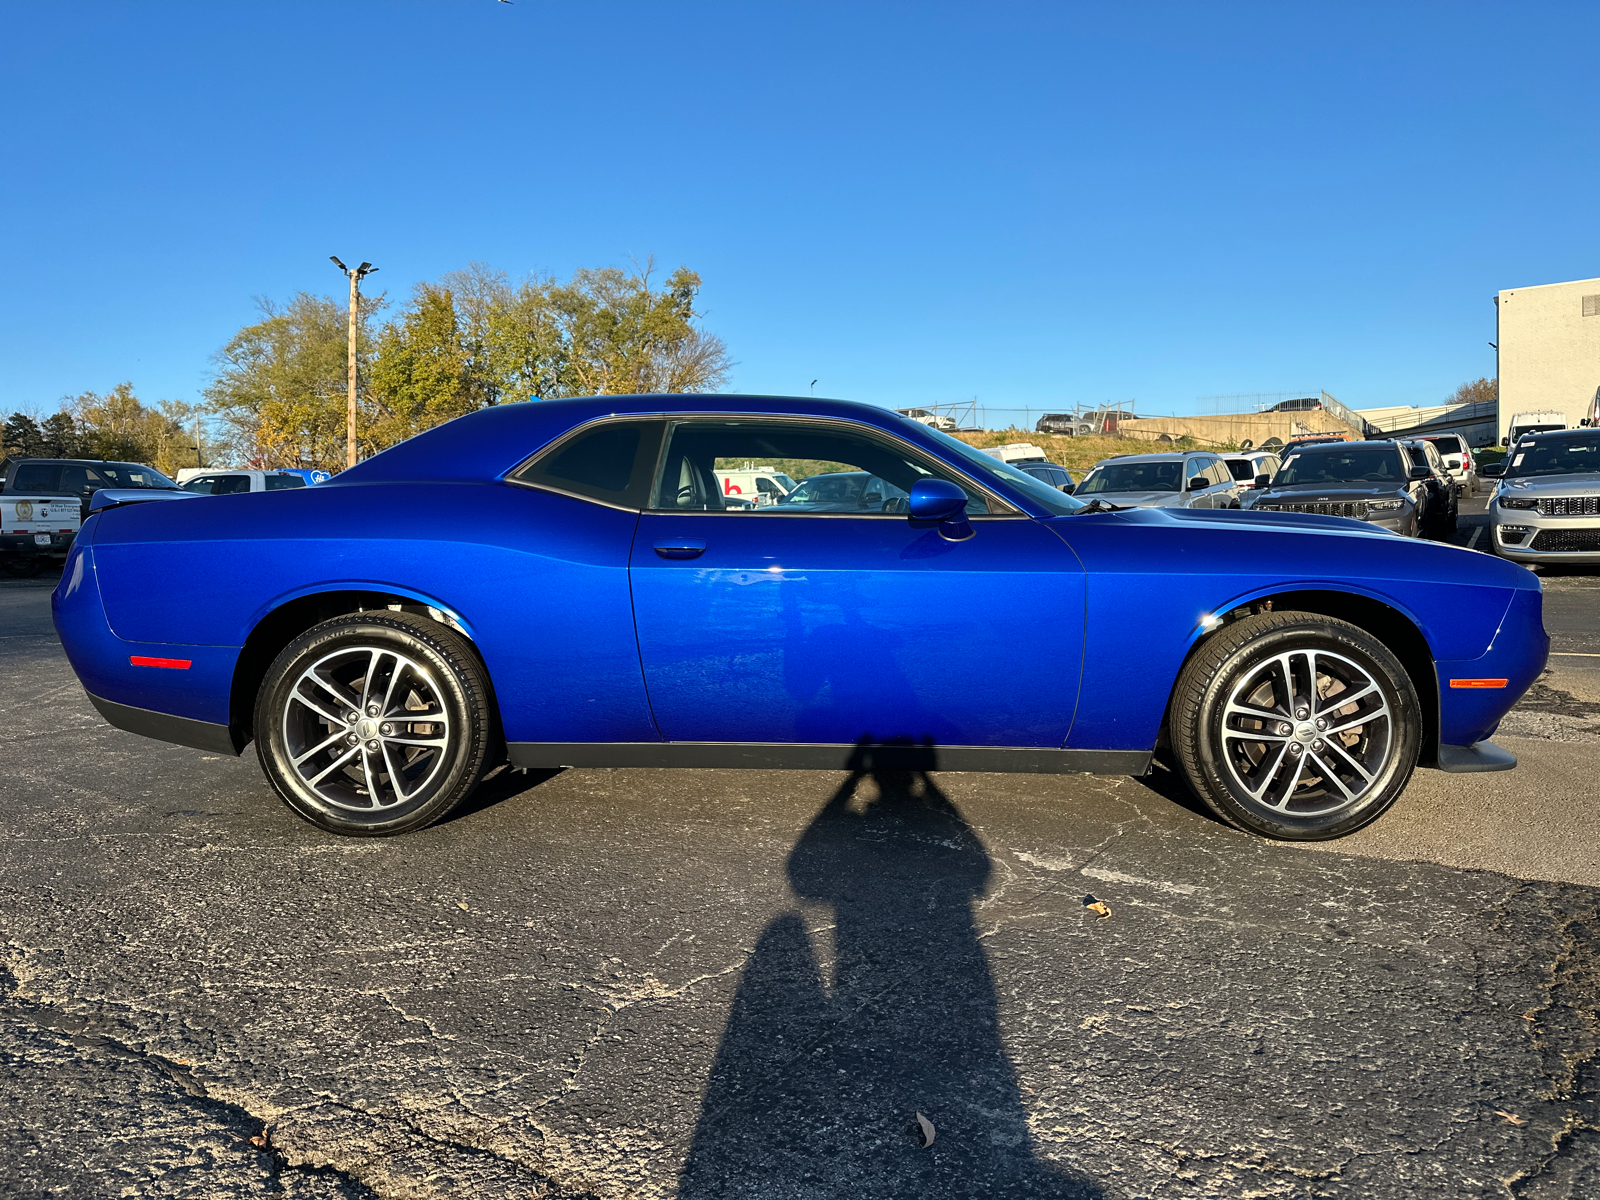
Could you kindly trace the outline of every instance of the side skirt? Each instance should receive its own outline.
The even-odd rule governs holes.
[[[217,753],[238,756],[242,751],[244,743],[237,740],[228,726],[201,721],[116,703],[85,692],[93,705],[110,724],[118,728],[150,738]]]
[[[1075,773],[1142,776],[1148,772],[1153,755],[1151,751],[1128,751],[1007,747],[882,744],[690,743],[566,743],[508,742],[508,757],[513,766],[531,768],[584,767],[670,767],[726,769],[893,770],[1043,773]]]

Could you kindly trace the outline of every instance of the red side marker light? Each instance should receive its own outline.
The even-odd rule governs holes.
[[[1488,678],[1490,679],[1450,679],[1450,685],[1451,689],[1499,689],[1508,687],[1508,679],[1498,679]]]
[[[130,656],[129,663],[136,666],[176,669],[187,669],[191,667],[192,660],[141,656]]]

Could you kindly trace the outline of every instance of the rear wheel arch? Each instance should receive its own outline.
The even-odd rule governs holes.
[[[374,610],[398,610],[438,621],[461,635],[478,659],[489,685],[489,704],[495,716],[496,737],[499,729],[498,706],[492,677],[471,634],[439,608],[422,603],[415,598],[387,592],[346,589],[311,594],[289,600],[264,615],[248,635],[235,666],[229,703],[230,725],[235,745],[241,750],[254,736],[253,723],[257,695],[271,663],[291,641],[315,626],[338,617]]]

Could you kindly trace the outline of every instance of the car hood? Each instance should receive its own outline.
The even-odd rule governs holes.
[[[1160,491],[1158,492],[1094,492],[1078,498],[1089,500],[1100,499],[1110,504],[1126,507],[1182,507],[1185,493]]]
[[[1350,501],[1392,499],[1406,490],[1405,485],[1364,483],[1337,485],[1298,485],[1258,489],[1254,496],[1254,503],[1258,504],[1276,501],[1287,503],[1314,503],[1332,501]]]
[[[1502,480],[1499,489],[1500,494],[1519,496],[1583,496],[1600,495],[1600,473],[1588,472]]]

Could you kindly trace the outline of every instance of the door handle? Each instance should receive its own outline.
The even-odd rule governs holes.
[[[658,556],[669,559],[691,559],[699,556],[706,548],[706,542],[698,539],[678,538],[658,540],[653,545]]]

